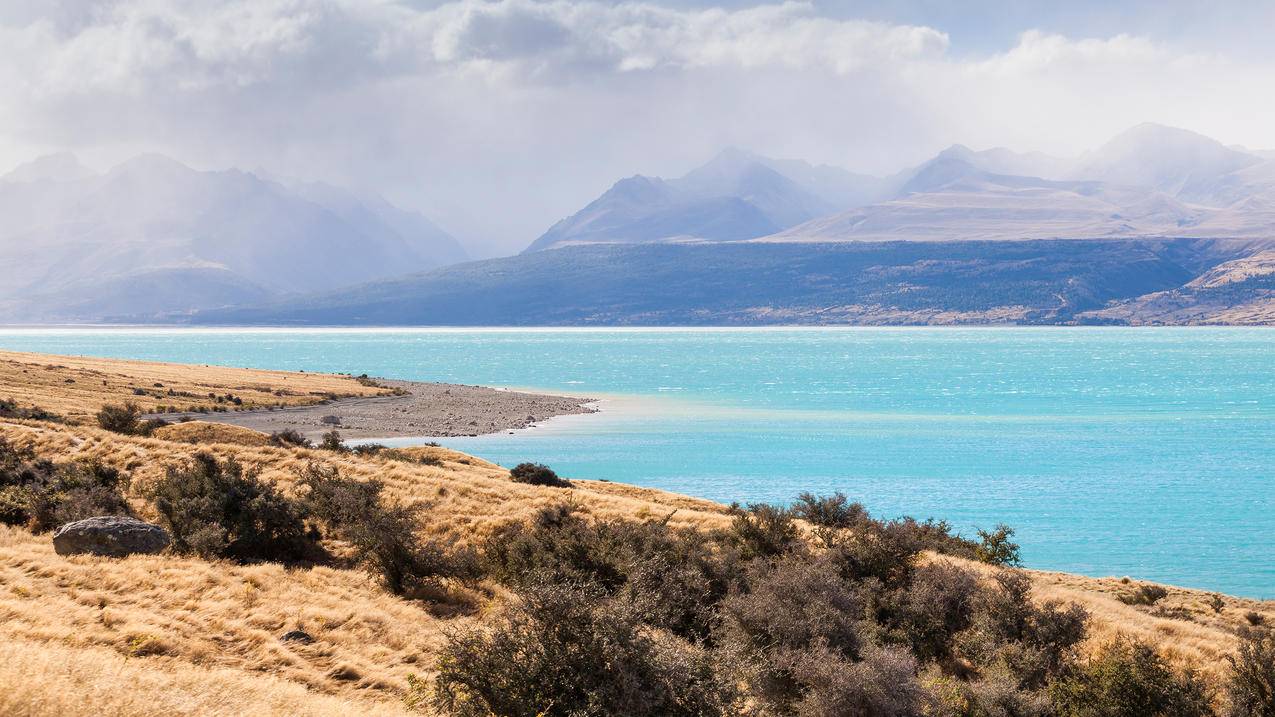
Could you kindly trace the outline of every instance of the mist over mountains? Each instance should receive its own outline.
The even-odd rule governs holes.
[[[106,317],[155,315],[245,303],[340,287],[455,263],[467,257],[459,242],[421,215],[396,208],[377,196],[320,184],[294,182],[237,170],[210,172],[195,170],[169,158],[155,154],[138,156],[100,174],[85,167],[69,154],[45,156],[0,177],[0,317],[10,321],[100,320]]]
[[[1275,230],[1269,206],[1275,199],[1275,162],[1260,155],[1231,148],[1194,132],[1145,123],[1129,130],[1079,158],[1065,159],[998,148],[978,152],[956,144],[924,163],[887,177],[873,177],[792,160],[779,161],[731,149],[684,177],[670,180],[637,176],[622,180],[578,213],[558,223],[530,246],[530,251],[582,243],[699,240],[830,241],[1087,239],[1165,236],[1248,238]]]
[[[1275,160],[1269,153],[1235,148],[1186,130],[1144,123],[1075,159],[954,145],[924,163],[881,178],[799,160],[772,159],[737,148],[726,149],[704,165],[676,179],[636,175],[620,180],[581,210],[555,224],[517,257],[466,263],[460,244],[419,214],[402,210],[371,194],[240,171],[198,172],[165,157],[144,155],[98,175],[64,154],[42,158],[0,178],[0,209],[9,218],[0,234],[0,310],[8,321],[84,320],[331,324],[740,323],[1151,323],[1268,322],[1275,313]]]

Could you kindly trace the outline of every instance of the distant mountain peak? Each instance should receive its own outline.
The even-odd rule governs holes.
[[[59,152],[41,156],[23,164],[6,174],[0,177],[0,181],[7,181],[21,183],[44,181],[65,182],[82,180],[96,175],[96,173],[82,164],[75,155],[69,152]]]
[[[1230,148],[1207,136],[1185,129],[1153,123],[1142,123],[1120,133],[1099,148],[1084,157],[1074,174],[1076,178],[1095,179],[1115,184],[1144,187],[1193,200],[1206,200],[1216,189],[1217,184],[1225,175],[1264,162],[1260,157]]]
[[[115,176],[131,174],[142,174],[149,177],[165,177],[195,176],[198,171],[171,157],[159,153],[147,152],[138,155],[112,167],[108,174]]]

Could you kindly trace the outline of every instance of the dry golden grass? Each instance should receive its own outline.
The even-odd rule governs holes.
[[[1028,570],[1037,599],[1079,604],[1090,612],[1089,635],[1082,648],[1090,652],[1122,635],[1154,644],[1169,659],[1180,667],[1196,669],[1214,684],[1219,684],[1226,671],[1225,655],[1233,653],[1237,644],[1236,630],[1248,623],[1244,615],[1250,612],[1263,614],[1267,623],[1275,622],[1275,601],[1263,601],[1220,595],[1224,603],[1220,612],[1215,612],[1208,601],[1216,593],[1164,585],[1169,594],[1151,606],[1126,604],[1119,598],[1130,595],[1138,586],[1152,583],[1112,577],[1096,578],[1056,572]],[[963,565],[987,574],[995,569],[983,564],[956,560]]]
[[[160,363],[139,361],[65,356],[0,351],[0,398],[13,399],[24,407],[37,406],[76,421],[89,420],[103,404],[131,401],[148,411],[160,411],[171,405],[183,410],[203,408],[207,410],[312,405],[333,397],[389,395],[390,390],[364,385],[348,376]],[[228,393],[243,402],[238,406],[223,399]],[[223,396],[220,404],[214,396]]]
[[[6,653],[41,653],[44,649],[91,650],[116,665],[155,666],[179,675],[189,667],[230,669],[242,674],[237,680],[247,684],[249,677],[269,677],[302,687],[314,693],[395,702],[408,673],[423,669],[415,665],[427,657],[439,641],[438,621],[421,604],[397,599],[377,587],[361,572],[321,568],[290,570],[271,564],[244,566],[168,556],[135,556],[120,560],[55,556],[47,537],[12,528],[0,528],[0,635]],[[315,637],[314,644],[282,643],[279,635],[300,627]]]
[[[361,572],[329,568],[287,569],[277,565],[246,566],[170,556],[136,556],[121,560],[56,556],[47,536],[0,526],[0,714],[29,715],[289,714],[400,714],[408,674],[427,676],[446,627],[484,617],[500,590],[489,586],[478,592],[454,588],[436,603],[404,601],[388,594]],[[0,420],[0,437],[58,460],[97,459],[131,472],[134,491],[199,450],[239,460],[290,492],[298,469],[315,460],[337,466],[347,476],[384,481],[391,497],[422,506],[426,532],[457,543],[476,541],[503,522],[528,518],[542,507],[568,500],[598,518],[671,518],[671,524],[710,530],[730,521],[723,506],[708,501],[623,484],[582,480],[569,490],[511,483],[505,468],[441,447],[418,447],[397,452],[411,460],[269,446],[264,435],[239,428],[197,422],[165,428],[150,438],[119,436],[91,426]],[[1136,587],[1115,578],[1094,579],[1065,574],[1031,571],[1038,597],[1077,602],[1092,612],[1090,647],[1121,633],[1154,642],[1175,661],[1217,679],[1246,612],[1255,610],[1275,622],[1275,603],[1227,598],[1220,614],[1207,604],[1210,593],[1174,588],[1153,607],[1126,606],[1117,598]],[[106,379],[113,402],[126,398],[111,386],[184,380],[188,386],[250,385],[235,370],[115,361],[128,367],[127,378]],[[73,415],[105,400],[100,392],[60,393],[52,386],[17,395],[48,396],[63,403],[39,405]],[[320,391],[335,386],[371,390],[343,377],[279,374],[291,389]],[[317,638],[311,646],[279,642],[280,634],[299,626]],[[3,381],[21,381],[13,355],[0,353]],[[66,364],[62,371],[104,371],[57,357],[39,357],[39,362]],[[271,383],[259,383],[259,394],[273,396]],[[275,372],[250,372],[261,382]],[[135,500],[144,517],[149,507]]]
[[[161,440],[195,444],[204,444],[221,443],[240,446],[255,447],[270,445],[270,437],[266,434],[250,429],[229,424],[223,424],[204,421],[189,421],[182,423],[176,423],[160,427],[153,432],[152,436]]]
[[[338,697],[315,693],[298,684],[283,679],[226,668],[210,668],[152,658],[135,660],[101,648],[73,648],[51,643],[6,642],[0,660],[0,713],[9,717],[98,717],[105,715],[124,717],[171,717],[181,715],[208,717],[237,717],[244,715],[267,717],[345,717],[369,714],[392,716],[412,714],[401,705],[362,696]]]

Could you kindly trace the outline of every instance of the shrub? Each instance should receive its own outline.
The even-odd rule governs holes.
[[[802,544],[800,532],[795,522],[793,513],[789,510],[767,504],[749,504],[745,509],[735,504],[729,507],[733,518],[728,537],[739,549],[744,560],[777,556],[796,549]]]
[[[670,529],[665,522],[587,521],[566,504],[542,509],[533,521],[507,524],[496,530],[483,545],[482,563],[490,576],[514,587],[545,581],[567,584],[590,584],[635,606],[645,621],[686,637],[703,638],[711,631],[714,605],[727,593],[727,563],[696,532]]]
[[[643,628],[633,609],[607,598],[598,586],[576,586],[549,581],[524,590],[518,603],[507,610],[490,628],[478,627],[451,633],[437,664],[438,674],[432,701],[439,712],[464,716],[549,717],[572,715],[734,715],[730,681],[719,679],[705,651],[673,639],[661,639]]]
[[[1261,614],[1254,611],[1249,611],[1245,613],[1245,618],[1249,625],[1255,627],[1262,626],[1265,622],[1265,617]]]
[[[983,562],[995,565],[1008,566],[1017,566],[1021,564],[1020,555],[1020,546],[1010,540],[1016,531],[1005,524],[1000,524],[992,531],[977,530],[977,533],[981,540],[981,544],[976,547],[974,553],[976,558]]]
[[[14,400],[0,398],[0,418],[23,419],[61,422],[65,419],[60,416],[38,407],[22,407]]]
[[[312,443],[299,432],[293,429],[285,429],[285,430],[272,433],[270,436],[270,444],[279,447],[310,447]]]
[[[310,489],[305,501],[310,515],[326,523],[337,536],[351,545],[358,563],[381,580],[384,586],[395,594],[403,595],[428,587],[439,577],[464,573],[440,546],[420,538],[417,510],[387,501],[383,495],[384,485],[378,481],[360,481],[341,477],[335,468],[312,464],[299,471],[300,483]]]
[[[75,520],[102,515],[132,515],[132,509],[121,493],[128,485],[128,477],[117,470],[94,461],[57,465],[45,460],[39,460],[31,449],[17,449],[0,437],[0,523],[25,526],[35,531],[45,531]]]
[[[1119,640],[1108,645],[1093,659],[1052,684],[1049,690],[1059,717],[1206,717],[1213,714],[1208,693],[1202,681],[1192,672],[1175,673],[1152,647],[1142,642]]]
[[[323,434],[321,442],[318,447],[322,449],[340,453],[345,453],[351,450],[345,445],[339,432],[335,429]]]
[[[1002,670],[1017,681],[1017,687],[1033,690],[1043,687],[1048,680],[1062,673],[1075,658],[1075,646],[1085,637],[1088,612],[1074,604],[1065,607],[1058,601],[1047,601],[1037,606],[1030,597],[1030,581],[1023,573],[1013,570],[1002,570],[993,577],[993,588],[979,592],[971,627],[958,638],[958,647],[975,665],[983,669]]]
[[[861,661],[851,661],[820,648],[790,654],[786,666],[792,673],[801,675],[806,685],[799,699],[792,705],[791,713],[799,717],[909,717],[922,714],[921,707],[926,702],[926,693],[916,679],[916,660],[904,648],[868,646]]]
[[[912,573],[906,586],[884,597],[878,610],[887,629],[885,638],[907,646],[918,661],[924,662],[949,659],[953,654],[957,635],[970,626],[980,589],[977,577],[970,571],[949,562],[942,561],[918,566]]]
[[[96,419],[99,427],[117,433],[128,435],[150,436],[156,428],[168,425],[167,421],[160,419],[141,420],[142,411],[137,405],[131,402],[127,402],[123,405],[113,404],[104,404],[96,415]]]
[[[914,568],[916,559],[923,546],[917,531],[908,523],[870,521],[859,530],[843,532],[829,552],[841,574],[848,579],[856,580],[875,579],[885,587],[892,589],[906,584]]]
[[[1124,594],[1119,597],[1120,601],[1128,605],[1153,605],[1168,594],[1168,590],[1161,586],[1153,584],[1141,584],[1131,594]]]
[[[211,558],[223,557],[245,560],[290,561],[306,557],[315,549],[314,536],[306,532],[300,508],[252,471],[246,471],[232,457],[220,462],[209,453],[198,453],[187,463],[168,467],[164,476],[147,487],[145,496],[153,502],[162,522],[171,533],[175,550]]]
[[[860,524],[869,519],[869,514],[862,504],[856,502],[851,503],[843,493],[837,492],[830,496],[817,496],[808,492],[802,492],[798,497],[792,509],[795,516],[818,526],[829,528],[850,528]]]
[[[516,465],[510,472],[511,478],[514,482],[551,487],[571,487],[570,482],[561,478],[551,469],[545,465],[527,462]]]
[[[379,454],[388,450],[386,445],[374,443],[366,443],[353,446],[352,451],[354,454],[362,456],[370,456]]]
[[[1229,703],[1229,717],[1275,717],[1275,631],[1267,629],[1243,629],[1240,634],[1240,644],[1236,655],[1228,655],[1229,673],[1226,691]]]

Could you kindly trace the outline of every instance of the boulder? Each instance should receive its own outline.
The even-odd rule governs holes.
[[[99,516],[68,523],[60,527],[54,534],[52,538],[56,553],[63,555],[87,553],[97,555],[119,557],[140,553],[145,554],[158,553],[170,544],[170,536],[162,527],[129,517],[119,516]]]
[[[302,630],[296,629],[283,634],[279,639],[284,642],[299,642],[305,644],[309,644],[313,642],[313,638],[309,634]]]

